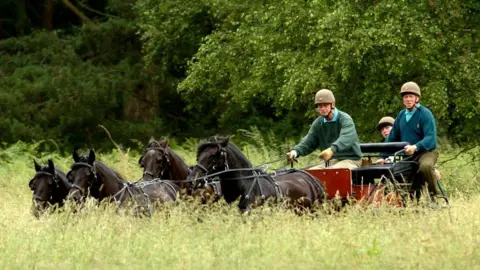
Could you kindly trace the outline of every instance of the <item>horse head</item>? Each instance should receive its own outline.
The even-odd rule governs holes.
[[[39,165],[35,159],[34,161],[35,175],[29,182],[29,187],[32,191],[33,195],[32,202],[32,210],[35,216],[37,217],[44,212],[48,205],[49,204],[53,204],[53,198],[54,190],[59,187],[59,179],[57,174],[55,168],[53,161],[49,158],[47,166]]]
[[[192,183],[189,192],[193,197],[201,198],[202,202],[206,202],[211,198],[218,200],[222,193],[220,183],[220,176],[210,178],[209,175],[216,174],[220,174],[224,171],[227,172],[230,168],[229,154],[229,136],[225,137],[219,137],[215,136],[208,141],[203,143],[198,146],[196,157],[196,162],[186,180]]]
[[[69,193],[69,198],[77,202],[78,202],[85,198],[90,190],[93,186],[98,184],[98,180],[96,171],[95,166],[95,161],[96,157],[94,151],[90,149],[88,157],[80,156],[75,148],[73,152],[73,159],[75,163],[71,166],[71,170],[67,174],[67,179],[72,185],[71,189]]]
[[[155,178],[161,178],[168,169],[170,165],[170,150],[168,146],[168,139],[165,139],[159,142],[152,137],[150,140],[146,150],[144,154],[140,158],[138,162],[143,169],[143,180],[151,180]]]

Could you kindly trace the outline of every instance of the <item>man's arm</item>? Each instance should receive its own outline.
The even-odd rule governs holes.
[[[422,130],[424,134],[424,135],[423,139],[415,144],[417,148],[417,151],[429,151],[435,149],[437,144],[437,138],[436,125],[435,120],[433,116],[429,111],[425,111],[423,115],[422,116],[423,123],[422,124]]]
[[[356,140],[358,138],[353,120],[351,117],[345,117],[342,121],[341,126],[341,130],[339,136],[336,141],[332,143],[331,147],[334,153],[343,151],[351,147]]]
[[[318,138],[317,134],[318,130],[317,124],[318,118],[317,120],[313,122],[312,126],[311,126],[307,135],[303,138],[299,144],[294,147],[294,149],[297,153],[297,157],[304,156],[305,156],[317,149],[319,141]]]

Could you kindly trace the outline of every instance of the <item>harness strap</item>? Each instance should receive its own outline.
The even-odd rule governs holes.
[[[283,193],[280,187],[276,181],[273,181],[274,186],[276,191],[277,197],[277,198],[281,198],[283,197]]]
[[[311,182],[313,182],[313,183],[323,194],[321,195],[325,196],[326,194],[325,195],[325,190],[323,186],[318,182],[320,181],[315,180],[315,178],[310,174],[304,171],[300,170],[294,170],[300,172],[308,176]]]
[[[261,198],[263,200],[265,199],[265,195],[263,191],[262,186],[259,182],[260,181],[257,181],[259,186]],[[257,180],[258,178],[258,173],[255,171],[252,173],[257,176]]]
[[[135,186],[143,191],[144,188],[155,183],[158,183],[165,184],[172,190],[175,195],[175,199],[177,191],[173,185],[173,184],[170,183],[162,179],[155,179],[147,182],[143,181],[137,182],[134,183]]]
[[[75,188],[77,190],[75,190],[71,193],[74,194],[76,192],[80,192],[82,196],[84,193],[84,192],[82,188],[78,185],[74,183],[74,184],[71,185],[71,190]]]
[[[113,195],[114,201],[117,203],[120,208],[123,203],[125,197],[125,193],[128,192],[128,193],[133,200],[137,205],[137,216],[138,214],[138,205],[140,205],[133,194],[130,188],[130,183],[124,183],[124,185],[121,190],[120,190],[116,193]],[[143,195],[146,199],[147,202],[148,216],[152,216],[152,206],[151,201],[148,195],[142,190],[144,189],[139,188]],[[115,198],[119,195],[120,195],[120,199]]]
[[[211,185],[215,193],[216,198],[214,199],[221,199],[219,198],[223,195],[220,181],[214,181],[210,183],[207,184]]]
[[[254,181],[251,186],[246,196],[244,197],[248,200],[250,199],[250,195],[253,190],[253,189],[255,185],[258,181],[258,177],[257,176],[254,180]]]
[[[161,181],[161,183],[165,184],[170,187],[175,195],[175,199],[177,195],[176,196],[177,192],[174,186],[170,183],[165,181]]]
[[[125,192],[125,191],[128,187],[128,185],[124,183],[124,184],[123,188],[118,191],[118,192],[113,195],[113,198],[116,203],[120,206],[122,204],[122,200],[124,196]],[[120,197],[117,201],[117,198],[116,198],[120,193]]]
[[[199,163],[198,163],[193,166],[196,167],[197,167],[201,169],[206,173],[208,173],[208,171],[204,166]]]
[[[252,192],[255,185],[256,184],[258,184],[260,190],[260,194],[263,201],[265,199],[265,195],[262,187],[259,180],[259,177],[264,176],[268,182],[272,184],[274,188],[276,193],[276,197],[279,199],[283,197],[283,193],[279,185],[278,184],[271,176],[267,175],[263,175],[253,170],[254,178],[255,176],[254,181],[247,194],[244,198],[249,199],[250,197],[251,192]]]

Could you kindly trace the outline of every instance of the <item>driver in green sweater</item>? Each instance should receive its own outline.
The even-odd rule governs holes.
[[[315,94],[315,104],[320,115],[313,123],[308,133],[299,144],[286,154],[287,161],[292,162],[298,157],[307,155],[317,149],[323,150],[320,154],[320,158],[324,160],[320,165],[310,168],[313,169],[324,168],[328,167],[333,168],[346,168],[350,169],[357,168],[361,166],[362,153],[360,149],[359,141],[353,120],[351,116],[335,107],[335,98],[332,92],[327,89],[322,89]]]

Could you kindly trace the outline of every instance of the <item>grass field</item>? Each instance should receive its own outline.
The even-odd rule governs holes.
[[[34,174],[32,158],[36,155],[42,163],[51,157],[59,168],[66,170],[72,162],[71,157],[62,157],[57,153],[35,154],[35,146],[20,144],[1,150],[0,183],[0,269],[116,269],[341,269],[480,269],[480,191],[478,178],[479,164],[467,164],[472,156],[465,154],[440,166],[443,184],[451,196],[452,207],[438,210],[417,207],[404,209],[351,207],[337,214],[321,214],[313,220],[310,216],[299,217],[285,210],[268,208],[257,209],[249,216],[241,216],[235,206],[227,206],[222,203],[209,208],[184,202],[166,207],[151,218],[140,219],[115,213],[113,208],[101,208],[90,206],[76,214],[66,211],[43,216],[37,220],[30,214],[31,194],[28,188],[28,182]],[[116,151],[97,157],[130,179],[136,180],[142,175],[137,163],[140,153],[132,152],[120,154]],[[264,148],[250,146],[243,148],[254,164],[278,158],[278,154]],[[191,165],[194,161],[194,145],[173,148]],[[316,159],[316,154],[302,160],[300,166],[306,166]],[[453,156],[442,154],[441,161]]]

